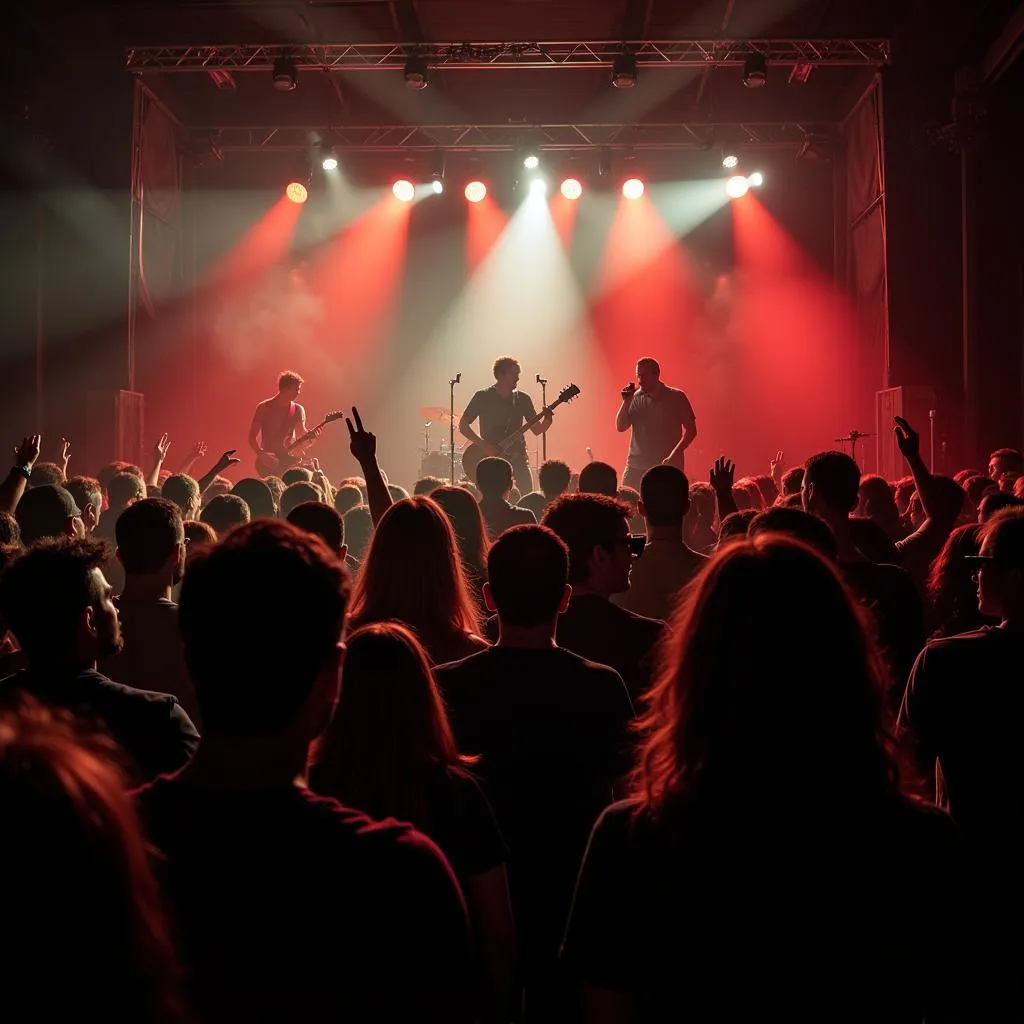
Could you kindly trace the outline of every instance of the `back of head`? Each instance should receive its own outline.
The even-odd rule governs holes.
[[[443,485],[445,481],[438,477],[434,476],[426,476],[416,481],[414,485],[413,495],[429,495],[439,487]]]
[[[267,486],[271,493],[275,509],[279,509],[281,496],[286,486],[281,477],[272,475],[264,478],[264,482]]]
[[[344,533],[350,556],[361,560],[364,556],[374,529],[371,514],[367,505],[363,504],[354,507],[346,512],[343,517],[344,523]]]
[[[300,467],[293,467],[286,470],[281,474],[281,478],[286,488],[294,483],[307,482],[312,482],[312,472],[308,468]]]
[[[69,522],[82,513],[70,493],[64,487],[53,485],[43,485],[24,492],[15,510],[15,515],[20,531],[23,544],[29,545],[41,539],[63,536],[69,534]]]
[[[988,494],[998,492],[999,488],[998,484],[990,478],[979,474],[975,474],[959,481],[975,508],[979,506],[983,498]]]
[[[982,499],[978,509],[978,517],[979,523],[985,524],[998,512],[1007,508],[1021,507],[1021,500],[1011,494],[999,491],[986,494]]]
[[[568,490],[571,476],[571,470],[568,464],[559,460],[547,460],[539,467],[538,476],[539,487],[547,499],[553,499]]]
[[[6,955],[4,1003],[13,1018],[22,1019],[17,1009],[32,1006],[31,1020],[92,1019],[165,1022],[182,1019],[176,987],[176,964],[146,841],[116,765],[117,750],[102,737],[79,735],[69,720],[28,701],[23,706],[0,714],[0,791],[6,864],[3,898],[5,929],[18,940],[5,945]]]
[[[521,627],[547,626],[554,622],[564,599],[569,570],[569,548],[549,527],[522,525],[507,530],[494,542],[488,553],[487,564],[489,591],[501,623]]]
[[[185,540],[190,554],[203,546],[216,544],[218,540],[217,533],[209,524],[195,520],[187,520],[183,524]]]
[[[317,747],[309,779],[316,792],[332,796],[375,817],[399,816],[427,829],[424,813],[429,811],[425,798],[439,766],[457,766],[461,761],[426,653],[412,632],[397,622],[369,624],[348,636],[340,696],[333,721]]]
[[[748,528],[747,535],[751,540],[762,534],[777,534],[795,538],[817,551],[830,561],[836,561],[838,553],[837,543],[834,533],[824,520],[800,508],[781,506],[775,506],[759,513],[752,519]]]
[[[1018,505],[1000,510],[978,530],[979,547],[986,547],[987,553],[997,561],[1000,567],[1024,573],[1024,507]]]
[[[262,479],[249,477],[238,481],[232,488],[231,493],[243,499],[249,507],[251,519],[262,518],[275,518],[277,511],[273,495],[269,487]]]
[[[940,526],[948,529],[952,529],[964,508],[966,496],[962,487],[951,477],[939,475],[934,475],[931,482],[933,504],[938,507],[932,509],[933,515]]]
[[[753,477],[744,477],[737,481],[733,488],[733,496],[738,508],[742,510],[751,509],[760,510],[765,507],[764,499],[760,488]]]
[[[300,481],[288,485],[282,494],[280,501],[280,515],[285,518],[297,505],[307,502],[322,502],[324,496],[317,486],[309,482]]]
[[[334,498],[334,508],[343,516],[351,509],[362,503],[363,500],[362,493],[357,486],[351,484],[347,484],[340,487],[336,492]]]
[[[612,498],[617,498],[618,483],[616,470],[610,465],[603,462],[594,461],[588,463],[580,470],[579,479],[579,492],[584,493],[602,494]]]
[[[144,476],[140,467],[122,460],[116,460],[101,468],[96,476],[105,492],[109,490],[110,483],[115,476],[123,472],[130,472],[142,479]]]
[[[781,480],[782,486],[782,495],[788,495],[800,493],[802,487],[804,475],[804,468],[801,466],[794,467],[784,473]]]
[[[717,501],[715,492],[708,482],[698,482],[690,485],[689,496],[692,510],[705,524],[710,525],[713,521],[717,513]]]
[[[977,524],[968,524],[952,530],[940,553],[932,562],[927,583],[928,596],[938,625],[944,627],[951,621],[960,621],[967,615],[972,622],[978,617],[977,606],[977,588],[974,580],[975,564],[966,560],[966,556],[975,556],[979,553],[981,527]]]
[[[484,499],[494,499],[503,497],[511,490],[513,476],[511,464],[506,460],[498,457],[485,457],[477,466],[475,475],[476,483]]]
[[[912,476],[906,476],[896,482],[894,488],[894,498],[897,504],[897,508],[901,515],[906,514],[912,497],[915,493],[916,489],[916,485]]]
[[[484,568],[487,546],[487,534],[479,504],[472,494],[463,487],[440,486],[430,496],[443,511],[449,520],[456,536],[464,563],[479,570]]]
[[[57,660],[69,658],[75,650],[86,609],[94,606],[101,600],[96,571],[106,562],[107,550],[103,542],[89,538],[43,539],[11,563],[0,578],[0,615],[14,634],[30,660]]]
[[[248,523],[251,517],[248,504],[241,498],[232,494],[223,494],[215,496],[206,506],[201,513],[201,521],[208,524],[217,532],[218,536],[222,536],[235,527]]]
[[[353,600],[352,619],[358,625],[395,619],[414,629],[426,647],[431,650],[433,642],[453,633],[479,630],[478,614],[467,588],[454,532],[446,515],[430,497],[417,496],[402,500],[389,507],[376,526],[359,577]]]
[[[812,456],[806,461],[803,488],[807,500],[805,504],[808,510],[820,514],[829,512],[841,516],[847,515],[855,509],[858,501],[861,473],[857,464],[850,456],[838,451],[827,451]]]
[[[63,486],[66,481],[65,473],[60,466],[52,462],[37,462],[34,466],[28,483],[29,487],[33,487],[49,485]]]
[[[624,503],[604,495],[580,492],[558,498],[548,508],[544,516],[543,525],[553,531],[567,546],[569,554],[569,583],[583,583],[590,576],[590,559],[596,547],[609,547],[621,535],[623,524],[628,524],[629,508]]]
[[[656,466],[647,471],[642,478],[640,488],[640,496],[646,521],[653,527],[681,527],[689,508],[689,483],[683,471],[671,466]]]
[[[637,795],[647,806],[661,810],[688,796],[720,810],[739,802],[793,808],[807,805],[844,807],[841,813],[882,800],[895,791],[895,772],[882,735],[884,671],[859,606],[832,565],[811,548],[795,540],[766,534],[725,548],[701,571],[675,614],[664,653],[662,671],[649,696],[637,777]],[[787,671],[764,672],[764,650],[800,650]]]
[[[118,557],[122,564],[126,574],[143,574],[154,573],[165,567],[169,559],[184,546],[184,532],[181,512],[177,505],[165,498],[148,498],[130,505],[118,518],[115,527]]]
[[[65,484],[65,488],[73,497],[77,506],[83,510],[90,505],[98,512],[102,508],[103,498],[103,490],[98,479],[85,476],[76,476],[69,479]]]
[[[173,474],[166,479],[161,488],[161,496],[175,503],[184,515],[195,514],[200,504],[200,493],[198,483],[194,478],[186,474]]]
[[[0,545],[21,545],[21,534],[19,526],[15,516],[8,512],[0,512]]]
[[[343,518],[333,507],[322,502],[310,501],[295,506],[287,516],[287,521],[298,528],[321,538],[332,552],[339,556],[345,543],[344,524]]]
[[[719,532],[719,548],[726,544],[746,537],[750,524],[759,513],[757,509],[749,508],[728,514],[721,522]]]
[[[131,472],[125,471],[119,473],[112,478],[108,486],[108,493],[109,505],[112,510],[118,511],[126,507],[135,501],[146,497],[146,485],[142,478]]]
[[[859,498],[862,504],[870,502],[875,508],[882,508],[891,505],[895,511],[895,501],[893,488],[885,478],[877,474],[866,474],[861,477],[859,488]]]
[[[532,512],[537,520],[539,521],[548,502],[546,496],[540,491],[532,491],[519,498],[517,504],[520,508],[524,508]]]
[[[403,487],[398,484],[387,484],[389,493],[393,501],[400,501],[410,497],[409,492]]]
[[[344,566],[320,539],[281,521],[262,520],[239,527],[215,546],[198,551],[190,563],[181,591],[179,621],[187,664],[194,683],[206,731],[223,735],[273,735],[286,733],[308,701],[317,677],[332,657],[341,638],[348,598],[348,582]],[[295,615],[296,601],[302,602],[303,614]],[[262,629],[260,624],[274,624],[274,628]]]

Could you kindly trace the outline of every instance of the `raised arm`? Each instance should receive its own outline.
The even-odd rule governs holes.
[[[201,441],[197,441],[184,460],[177,472],[180,474],[189,474],[197,460],[206,456],[207,448],[205,443]]]
[[[735,469],[734,464],[723,456],[716,460],[714,467],[709,474],[709,481],[716,495],[720,523],[728,515],[739,510],[732,493]]]
[[[214,466],[208,473],[198,480],[199,491],[201,495],[210,486],[218,475],[231,466],[239,463],[240,461],[235,455],[237,449],[232,449],[223,453]]]
[[[376,436],[365,430],[357,409],[352,407],[353,420],[345,417],[350,436],[350,451],[361,467],[363,476],[366,481],[368,502],[374,527],[393,502],[391,495],[376,458]]]
[[[39,457],[41,442],[41,436],[37,434],[23,438],[22,444],[14,449],[14,465],[7,476],[0,485],[0,510],[13,514],[25,490],[35,462]]]
[[[155,445],[153,451],[153,461],[150,472],[146,480],[147,486],[156,489],[159,485],[159,477],[171,443],[168,434],[164,433]]]
[[[920,436],[903,417],[894,417],[894,430],[897,444],[909,467],[927,520],[934,520],[943,516],[941,499],[936,494],[935,480],[925,463],[920,452]]]
[[[65,437],[61,437],[60,441],[61,445],[61,449],[59,463],[66,481],[69,475],[68,471],[71,453],[71,443],[69,439]]]
[[[631,425],[631,409],[632,403],[636,390],[636,385],[632,382],[621,390],[622,401],[616,415],[615,427],[618,432],[624,432],[630,429]]]

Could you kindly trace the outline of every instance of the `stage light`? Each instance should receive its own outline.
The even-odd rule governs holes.
[[[579,199],[583,191],[582,183],[577,178],[567,178],[562,181],[560,189],[561,195],[568,200],[575,200]]]
[[[467,200],[472,203],[479,203],[486,197],[487,193],[486,185],[481,180],[473,180],[466,185],[464,193]]]
[[[322,168],[326,171],[332,171],[337,169],[339,165],[338,157],[333,150],[329,150],[324,153],[322,160]]]
[[[529,182],[529,193],[534,196],[543,196],[547,190],[547,182],[542,178],[535,178]]]
[[[746,194],[749,188],[749,183],[747,178],[742,175],[735,175],[726,180],[726,194],[732,199],[736,199],[740,198]]]
[[[629,52],[622,52],[614,60],[612,71],[612,86],[618,89],[629,89],[636,86],[638,74],[636,60]]]
[[[763,173],[756,171],[748,176],[747,181],[749,186],[754,187],[760,187],[764,181]]]
[[[294,58],[283,56],[274,61],[272,75],[274,88],[282,92],[294,90],[297,86],[297,70]]]
[[[629,178],[622,184],[622,194],[624,198],[631,200],[639,199],[644,194],[645,186],[643,181],[638,178]]]
[[[402,202],[408,202],[412,201],[415,195],[415,187],[413,183],[406,179],[399,179],[393,185],[392,191],[395,198]]]
[[[612,152],[610,148],[606,147],[602,147],[599,151],[598,158],[598,173],[600,177],[604,177],[610,175],[612,170]]]
[[[432,188],[435,194],[441,195],[444,190],[444,179],[446,166],[445,155],[442,150],[435,150],[431,157],[430,171]]]
[[[404,69],[404,76],[406,84],[409,89],[418,91],[426,88],[429,84],[429,69],[427,63],[419,56],[414,54],[408,57]]]
[[[723,168],[728,169],[733,169],[738,166],[739,160],[737,156],[732,154],[729,154],[723,157],[722,164]]]
[[[440,179],[434,179],[432,182],[432,189],[434,194],[441,195],[444,191],[444,182]]]
[[[536,170],[539,166],[539,158],[534,152],[526,155],[523,161],[523,166],[528,170]]]
[[[287,186],[285,191],[288,199],[292,202],[297,204],[301,204],[306,202],[308,198],[308,189],[302,182],[292,181]]]
[[[744,62],[743,83],[747,88],[760,88],[766,84],[768,70],[767,61],[764,55],[759,53],[750,53]]]

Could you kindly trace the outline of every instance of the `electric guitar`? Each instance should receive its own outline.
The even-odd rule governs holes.
[[[505,455],[507,445],[516,438],[522,435],[531,427],[542,419],[548,412],[553,410],[562,404],[572,402],[580,393],[580,389],[575,384],[571,384],[560,392],[556,400],[545,407],[532,418],[528,420],[505,437],[492,443],[499,449],[498,456]],[[481,460],[489,455],[484,445],[473,442],[465,449],[462,455],[463,473],[472,480],[475,476],[475,470]]]
[[[332,411],[317,425],[275,452],[263,452],[257,455],[255,462],[257,473],[263,478],[274,475],[278,475],[285,470],[297,465],[303,461],[309,449],[317,439],[323,427],[330,423],[343,418],[345,414],[340,411]]]

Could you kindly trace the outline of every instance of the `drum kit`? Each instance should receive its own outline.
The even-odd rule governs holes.
[[[419,415],[424,421],[424,442],[421,451],[420,477],[433,476],[448,480],[451,473],[452,461],[451,433],[450,428],[453,419],[448,409],[441,407],[424,407],[419,410]],[[455,480],[462,478],[462,453],[467,445],[457,443],[454,448],[455,454]],[[436,424],[445,426],[445,432],[437,448],[432,445],[431,429]],[[456,409],[454,416],[455,424],[461,418],[462,412]]]

